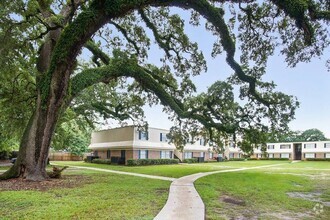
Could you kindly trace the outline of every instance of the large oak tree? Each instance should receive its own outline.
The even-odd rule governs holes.
[[[0,4],[0,40],[0,71],[3,84],[0,88],[2,111],[22,119],[29,115],[20,143],[19,156],[14,166],[0,177],[4,179],[21,176],[36,181],[48,178],[45,169],[49,148],[57,123],[68,108],[80,110],[84,109],[84,102],[79,107],[79,97],[87,89],[101,83],[112,86],[114,93],[121,91],[123,99],[132,97],[128,105],[117,101],[89,103],[89,107],[100,110],[105,114],[115,116],[119,119],[134,117],[134,109],[140,110],[141,101],[160,102],[170,114],[181,122],[194,126],[198,123],[204,126],[207,131],[212,134],[229,133],[251,129],[264,130],[267,126],[275,130],[286,128],[289,121],[293,119],[297,102],[293,97],[274,91],[275,85],[271,82],[262,82],[261,78],[265,71],[267,58],[273,54],[276,47],[280,49],[289,65],[293,66],[299,62],[305,62],[316,56],[320,56],[329,43],[327,26],[330,18],[329,5],[328,1],[298,0],[270,0],[264,1],[242,0],[73,0],[3,0]],[[235,74],[226,82],[217,82],[209,88],[207,93],[195,95],[195,87],[189,78],[206,70],[206,62],[196,43],[192,42],[184,31],[185,22],[177,15],[171,13],[171,8],[179,8],[191,12],[190,24],[197,26],[205,22],[206,31],[214,33],[214,47],[212,53],[214,57],[221,53],[225,54],[226,61]],[[147,63],[152,41],[163,51],[162,65],[158,66]],[[233,85],[240,85],[240,98],[246,100],[240,104],[234,101]],[[93,63],[82,63],[81,54],[91,54]],[[8,118],[0,117],[2,122],[9,127],[13,126]],[[14,99],[18,100],[13,107],[17,112],[3,103],[8,103]],[[239,57],[235,54],[237,46],[242,51]],[[130,102],[135,103],[136,108],[130,108]]]

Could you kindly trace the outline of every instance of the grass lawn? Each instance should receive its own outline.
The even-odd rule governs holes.
[[[132,166],[134,167],[115,165],[95,164],[82,162],[70,161],[72,162],[64,161],[54,161],[53,163],[61,165],[82,166],[99,168],[129,172],[139,173],[153,175],[171,177],[177,178],[188,175],[201,172],[206,172],[220,170],[225,170],[246,167],[250,167],[267,165],[283,163],[284,164],[289,164],[289,161],[239,161],[211,163],[180,164],[176,165],[165,165],[143,166]]]
[[[4,171],[10,168],[10,166],[0,166],[0,171]]]
[[[0,219],[153,219],[164,205],[167,199],[170,182],[129,176],[78,170],[79,171],[66,171],[64,177],[63,183],[56,187],[50,187],[47,189],[31,190],[7,190],[0,187],[0,211],[1,215]]]
[[[230,173],[223,173],[207,176],[196,181],[195,185],[205,204],[207,219],[329,219],[330,213],[330,162],[298,162],[300,163],[286,164],[280,166]],[[319,202],[320,198],[327,206],[323,206],[323,212],[319,214],[315,212],[320,210]],[[295,198],[289,196],[287,193],[291,193]],[[316,206],[316,211],[312,210]],[[297,198],[297,196],[306,198]]]
[[[327,219],[330,214],[330,162],[305,162],[293,163],[286,161],[233,161],[227,162],[179,165],[166,165],[131,167],[125,166],[94,164],[79,162],[53,162],[61,165],[84,166],[171,177],[179,177],[195,173],[219,170],[229,170],[243,167],[247,168],[268,165],[281,164],[276,166],[232,172],[215,174],[198,179],[195,183],[196,188],[205,203],[207,219],[299,219]],[[7,189],[0,186],[0,219],[135,219],[153,219],[161,209],[167,200],[169,187],[171,182],[88,170],[76,169],[72,168],[64,172],[64,179],[54,185],[43,187],[36,189],[25,189],[25,184],[31,184],[22,182],[23,188],[17,189]],[[316,212],[321,210],[317,204],[325,204],[320,215]]]

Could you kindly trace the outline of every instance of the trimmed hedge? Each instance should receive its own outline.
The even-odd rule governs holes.
[[[243,158],[230,158],[229,161],[244,161],[247,159]]]
[[[306,158],[306,161],[330,161],[330,158]]]
[[[109,159],[94,159],[93,158],[92,163],[101,164],[111,164],[111,160]]]
[[[191,158],[189,159],[185,159],[184,158],[183,163],[198,163],[198,159],[196,158]]]
[[[130,166],[136,166],[153,165],[172,164],[178,164],[179,162],[179,160],[177,159],[130,159],[128,160],[127,161],[127,165]]]
[[[259,158],[259,160],[285,160],[283,161],[288,160],[289,160],[289,158]]]

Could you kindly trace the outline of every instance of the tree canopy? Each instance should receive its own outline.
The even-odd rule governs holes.
[[[96,113],[105,118],[114,118],[120,120],[131,119],[139,124],[144,118],[140,107],[145,103],[153,104],[158,103],[163,105],[165,110],[176,123],[178,129],[171,129],[180,133],[187,131],[206,134],[211,140],[218,141],[220,135],[244,133],[252,129],[261,131],[274,130],[279,131],[287,129],[289,121],[293,120],[295,109],[299,106],[296,98],[276,91],[274,83],[262,81],[269,56],[273,55],[278,47],[288,64],[293,67],[299,62],[308,62],[314,57],[320,56],[329,45],[328,27],[330,16],[328,1],[298,0],[267,0],[263,1],[249,0],[202,0],[198,1],[190,0],[69,0],[23,0],[13,1],[5,0],[0,2],[0,38],[2,43],[0,47],[0,101],[1,121],[7,129],[7,134],[22,137],[19,157],[14,167],[2,178],[22,175],[29,179],[38,180],[45,178],[45,163],[52,138],[61,118],[70,111],[92,123]],[[212,57],[219,59],[218,55],[223,54],[233,73],[226,81],[212,84],[206,93],[198,94],[191,78],[207,70],[207,62],[204,58],[203,49],[199,48],[197,43],[191,40],[185,30],[186,25],[199,26],[205,23],[205,29],[214,35]],[[154,44],[163,54],[161,64],[149,63],[149,54]],[[183,19],[171,9],[178,8],[192,14],[189,22]],[[233,86],[240,87],[239,101],[234,98]]]

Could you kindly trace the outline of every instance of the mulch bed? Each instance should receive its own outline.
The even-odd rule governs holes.
[[[84,184],[93,182],[91,178],[87,176],[79,175],[68,175],[64,176],[60,179],[49,179],[44,181],[38,182],[30,181],[20,178],[5,180],[0,181],[0,191],[10,191],[31,190],[46,191],[51,189],[62,188],[73,188]]]

